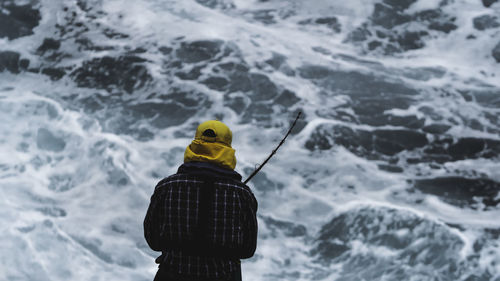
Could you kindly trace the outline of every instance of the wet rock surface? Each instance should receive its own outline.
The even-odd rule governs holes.
[[[33,29],[38,25],[41,18],[39,10],[28,4],[24,5],[17,5],[11,1],[3,1],[0,5],[0,38],[7,38],[11,40],[21,37],[33,34]]]
[[[464,244],[459,237],[454,234],[445,226],[427,220],[405,211],[386,208],[362,208],[338,215],[322,227],[316,240],[315,246],[311,252],[316,258],[319,263],[326,265],[341,264],[340,278],[347,280],[362,278],[368,280],[378,280],[386,276],[396,276],[402,280],[409,279],[420,276],[424,281],[430,267],[437,276],[457,277],[461,274],[458,269],[461,265],[457,256]],[[425,264],[425,268],[418,266]],[[409,267],[406,261],[410,260]],[[354,249],[366,249],[361,251]],[[405,269],[401,270],[402,265]]]
[[[455,177],[438,177],[440,178],[423,179],[415,180],[414,187],[415,188],[424,193],[430,194],[438,196],[441,200],[460,207],[470,207],[476,209],[481,209],[491,207],[496,207],[500,202],[498,195],[500,191],[500,183],[494,181],[490,179]]]

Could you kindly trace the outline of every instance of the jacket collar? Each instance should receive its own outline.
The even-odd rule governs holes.
[[[206,162],[189,162],[181,165],[178,169],[177,173],[182,174],[193,174],[201,176],[211,177],[218,178],[227,178],[239,181],[241,181],[242,177],[240,174],[233,170],[228,169],[220,167],[212,163]]]

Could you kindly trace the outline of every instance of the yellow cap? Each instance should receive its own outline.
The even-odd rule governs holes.
[[[231,147],[232,139],[232,133],[230,129],[223,123],[217,120],[209,120],[211,121],[206,121],[200,124],[197,129],[195,136],[195,140],[202,140],[206,142],[215,142],[223,144],[227,146]]]

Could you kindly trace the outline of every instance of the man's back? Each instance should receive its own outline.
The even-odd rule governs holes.
[[[239,259],[252,257],[256,249],[257,229],[256,213],[257,203],[254,196],[248,187],[241,182],[241,176],[232,170],[222,168],[211,163],[199,162],[190,162],[182,165],[177,173],[160,181],[156,187],[144,223],[145,237],[150,247],[154,250],[162,252],[160,271],[176,278],[183,278],[187,280],[229,280],[234,273],[239,270]]]

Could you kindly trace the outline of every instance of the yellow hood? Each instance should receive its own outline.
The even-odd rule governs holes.
[[[232,148],[221,143],[213,142],[208,142],[198,139],[194,139],[191,143],[185,150],[184,159],[184,163],[193,162],[208,162],[213,163],[228,169],[234,170],[236,163],[235,150]]]

